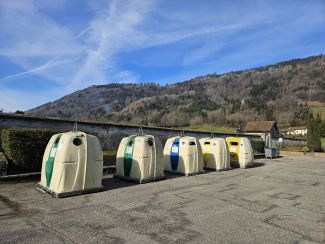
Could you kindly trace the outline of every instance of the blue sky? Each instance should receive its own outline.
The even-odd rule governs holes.
[[[12,0],[8,1],[0,0],[0,107],[6,111],[25,110],[57,99],[72,92],[97,84],[132,82],[156,82],[164,84],[182,81],[197,76],[212,73],[221,73],[267,65],[294,58],[298,58],[325,53],[325,0],[255,0],[250,1],[166,0],[101,0],[95,1],[67,0]]]

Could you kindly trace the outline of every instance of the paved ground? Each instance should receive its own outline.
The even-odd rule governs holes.
[[[159,182],[141,185],[127,184],[109,178],[104,182],[108,189],[104,192],[62,199],[56,199],[38,192],[34,188],[35,182],[13,183],[0,183],[0,243],[194,243],[325,243],[325,160],[320,158],[300,157],[286,157],[275,160],[256,159],[257,167],[246,169],[237,169],[219,173],[215,172],[189,177],[175,177]]]

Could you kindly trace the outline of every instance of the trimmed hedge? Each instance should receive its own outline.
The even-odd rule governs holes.
[[[42,161],[43,155],[48,142],[52,135],[64,132],[63,130],[51,129],[1,129],[0,134],[0,145],[9,163],[8,173],[17,173],[34,172],[41,171]]]
[[[2,129],[0,127],[0,152],[3,152],[1,144],[1,131]]]
[[[250,140],[252,147],[254,151],[254,152],[258,152],[262,153],[266,152],[264,150],[265,146],[265,142],[261,140]]]

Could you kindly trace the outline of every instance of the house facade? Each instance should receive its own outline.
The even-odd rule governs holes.
[[[290,127],[286,132],[287,135],[303,135],[301,136],[307,135],[308,130],[306,126],[302,126],[300,127]]]

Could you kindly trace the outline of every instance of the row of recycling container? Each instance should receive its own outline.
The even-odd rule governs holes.
[[[162,179],[164,178],[164,172],[188,175],[203,173],[204,169],[220,171],[230,169],[231,165],[243,168],[250,166],[253,163],[254,155],[252,147],[248,138],[242,137],[229,137],[225,139],[221,138],[208,137],[198,140],[197,138],[188,136],[176,136],[168,139],[163,149],[162,145],[159,139],[151,135],[133,135],[122,139],[117,152],[115,177],[140,182],[140,183]],[[41,180],[38,185],[38,189],[58,197],[61,197],[102,190],[102,186],[103,156],[100,144],[97,137],[81,132],[67,132],[52,136],[48,144],[44,153],[42,167]]]

